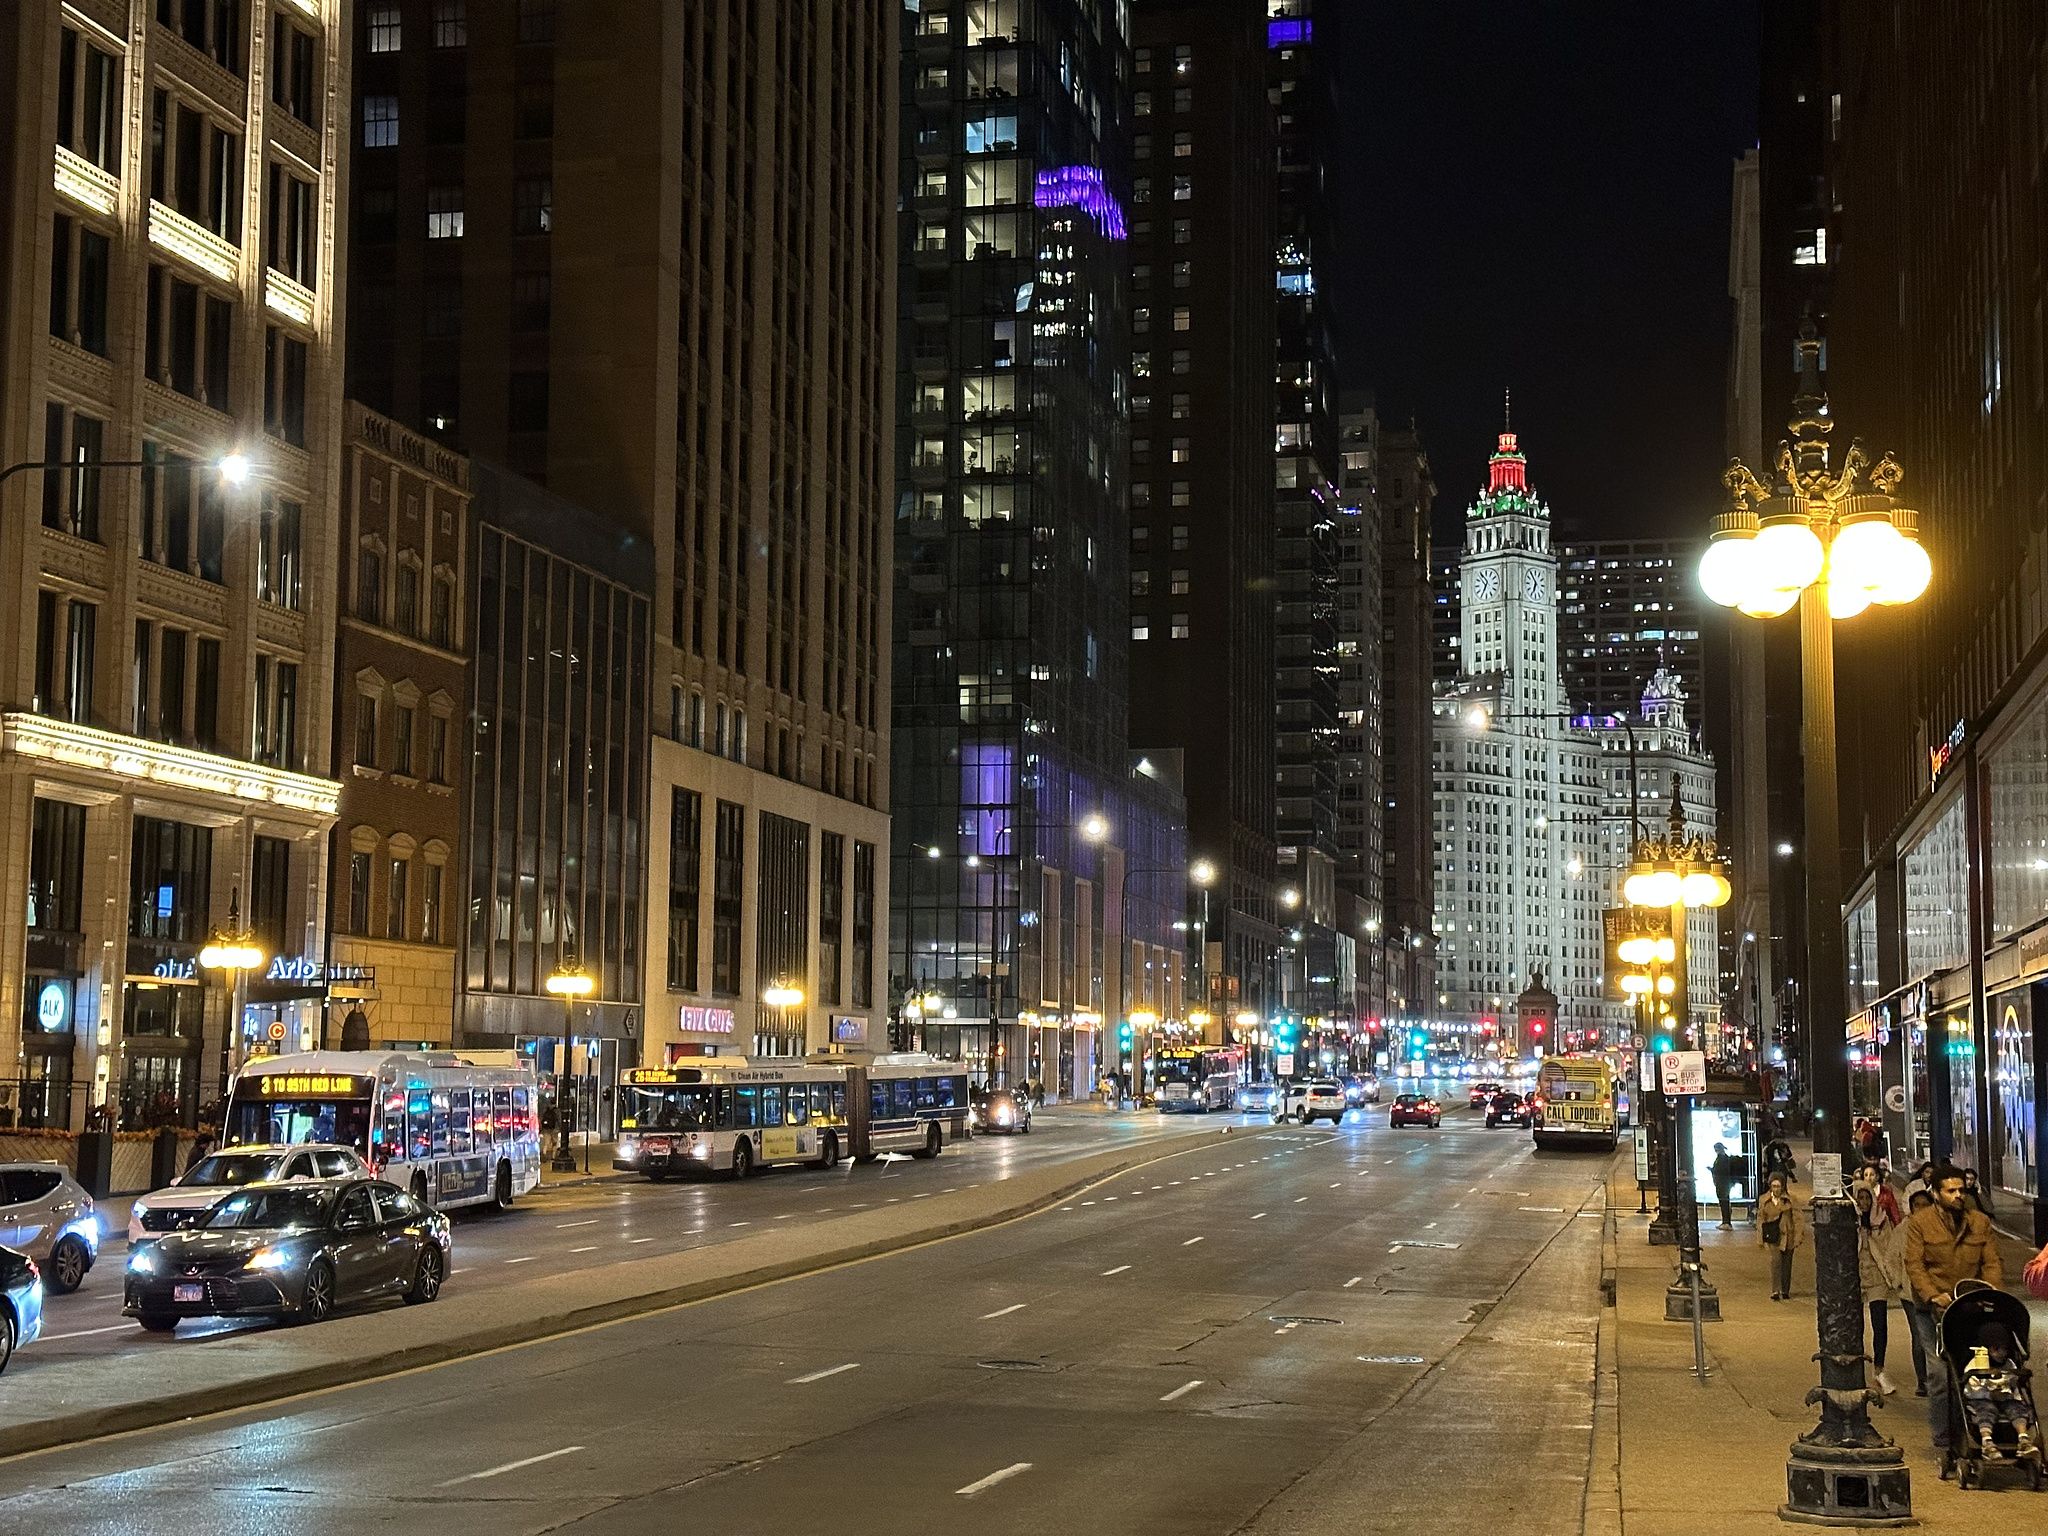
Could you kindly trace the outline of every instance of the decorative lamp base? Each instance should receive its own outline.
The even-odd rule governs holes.
[[[1661,1213],[1650,1221],[1648,1229],[1649,1246],[1681,1246],[1680,1228],[1676,1216]]]
[[[1845,1527],[1894,1528],[1918,1524],[1911,1510],[1910,1471],[1896,1445],[1863,1448],[1826,1446],[1794,1442],[1787,1460],[1787,1501],[1778,1508],[1779,1518],[1789,1522]]]
[[[1665,1295],[1665,1316],[1667,1321],[1692,1323],[1694,1314],[1694,1292],[1689,1281],[1677,1278],[1667,1288]],[[1702,1280],[1698,1293],[1700,1322],[1717,1322],[1721,1320],[1718,1294],[1715,1288]]]

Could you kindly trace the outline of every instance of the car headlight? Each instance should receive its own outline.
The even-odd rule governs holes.
[[[137,1273],[154,1273],[158,1265],[153,1244],[138,1249],[130,1254],[127,1265],[129,1271]]]
[[[292,1254],[287,1250],[276,1248],[265,1248],[259,1250],[245,1261],[245,1269],[267,1271],[285,1269],[292,1261]]]

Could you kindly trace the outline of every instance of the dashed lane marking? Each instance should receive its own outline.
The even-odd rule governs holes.
[[[1200,1379],[1190,1381],[1160,1397],[1157,1401],[1164,1402],[1172,1402],[1201,1386],[1205,1383]]]
[[[1187,1240],[1180,1245],[1185,1246],[1191,1246],[1204,1240],[1204,1236],[1196,1236]]]
[[[1029,1304],[1017,1303],[990,1313],[982,1315],[981,1320],[988,1320],[1001,1317],[1023,1309]]]
[[[859,1363],[855,1362],[840,1365],[790,1379],[784,1384],[808,1384],[859,1368]]]
[[[469,1481],[487,1479],[567,1455],[582,1451],[585,1447],[574,1445],[507,1463],[488,1469],[444,1481],[439,1486],[448,1487]]]
[[[1031,1469],[1032,1463],[1020,1462],[999,1470],[956,1490],[956,1495],[973,1496],[1009,1478]]]
[[[1114,1276],[1114,1275],[1128,1271],[1133,1267],[1129,1264],[1125,1264],[1102,1272],[1102,1277]]]

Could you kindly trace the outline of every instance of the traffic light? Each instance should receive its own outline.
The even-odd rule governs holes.
[[[1670,1052],[1673,1048],[1672,1038],[1668,1035],[1659,1035],[1653,1039],[1653,1050],[1660,1054]]]
[[[1543,1035],[1544,1027],[1542,1020],[1533,1020],[1530,1025],[1530,1031],[1533,1037],[1539,1038]]]
[[[1129,1047],[1133,1039],[1133,1028],[1130,1022],[1127,1020],[1119,1025],[1119,1041],[1122,1046]]]

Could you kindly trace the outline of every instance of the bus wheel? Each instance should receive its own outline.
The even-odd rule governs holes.
[[[732,1155],[731,1176],[734,1180],[743,1180],[750,1176],[752,1157],[749,1143],[742,1137],[735,1144]]]
[[[835,1168],[839,1161],[839,1151],[837,1137],[832,1133],[827,1133],[821,1139],[821,1150],[820,1167],[827,1170]]]
[[[514,1199],[510,1163],[500,1162],[496,1171],[494,1191],[494,1205],[498,1211],[508,1211],[512,1208]]]
[[[912,1155],[925,1159],[931,1159],[939,1155],[942,1147],[941,1133],[936,1123],[928,1126],[925,1143],[922,1149]]]

